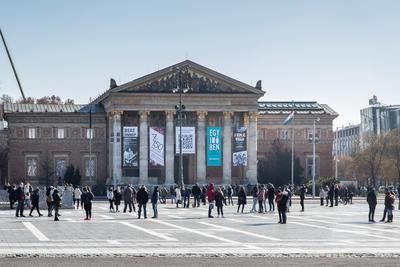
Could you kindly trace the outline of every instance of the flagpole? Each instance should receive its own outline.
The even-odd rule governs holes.
[[[294,131],[294,101],[292,101],[292,111],[293,115],[292,126],[292,136],[291,153],[291,183],[293,187],[294,185],[294,136],[295,138]]]

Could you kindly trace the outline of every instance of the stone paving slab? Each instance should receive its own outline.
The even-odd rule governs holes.
[[[360,202],[352,205],[333,207],[322,207],[313,201],[306,202],[306,211],[301,213],[298,203],[294,203],[288,216],[288,225],[277,224],[278,213],[249,213],[251,206],[247,205],[245,214],[236,213],[236,206],[224,207],[225,218],[207,218],[207,207],[183,209],[170,204],[159,206],[159,219],[137,219],[137,213],[109,213],[108,203],[99,201],[94,203],[93,217],[91,221],[83,221],[84,210],[61,210],[61,221],[57,222],[47,217],[37,217],[15,218],[14,210],[0,210],[0,257],[21,256],[58,257],[62,256],[85,257],[126,256],[166,256],[170,257],[183,256],[212,256],[316,257],[379,256],[400,257],[400,217],[396,210],[393,224],[378,223],[372,224],[367,223],[368,209],[367,204]],[[376,220],[379,220],[383,212],[381,204],[376,210]],[[151,205],[148,205],[148,217],[152,216]]]

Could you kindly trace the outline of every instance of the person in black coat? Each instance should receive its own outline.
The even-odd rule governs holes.
[[[377,199],[376,195],[375,190],[374,188],[370,188],[367,197],[367,202],[369,206],[369,222],[375,222],[374,220],[374,216],[375,210],[377,203]]]
[[[144,218],[147,219],[146,206],[149,199],[149,198],[146,187],[143,185],[142,185],[138,192],[136,197],[138,204],[139,208],[138,209],[138,219],[142,218],[141,217],[141,212],[143,208],[143,210]]]
[[[16,217],[26,217],[23,215],[24,207],[25,195],[24,190],[24,186],[22,182],[19,187],[15,190],[15,194],[17,202],[18,202],[16,210]]]
[[[274,184],[268,184],[267,187],[267,194],[269,206],[269,211],[272,212],[270,211],[275,211],[275,206],[274,202],[275,196],[275,189],[273,185]]]
[[[334,184],[332,184],[328,192],[328,195],[330,203],[330,207],[333,207],[333,203],[334,195],[335,194],[334,191],[335,191]]]
[[[87,186],[83,188],[83,193],[81,197],[81,200],[86,213],[86,218],[83,220],[91,220],[92,214],[92,200],[94,199],[94,195],[93,194],[88,186]]]
[[[11,185],[13,186],[9,185],[7,188],[7,191],[9,195],[9,197],[10,209],[14,209],[14,207],[13,206],[16,201],[15,186],[15,184]]]
[[[219,187],[217,193],[215,195],[215,203],[217,207],[218,217],[221,215],[223,217],[224,217],[223,210],[223,206],[225,202],[225,197],[221,187]]]
[[[39,216],[44,216],[40,213],[39,206],[39,188],[36,188],[36,189],[33,193],[31,197],[31,200],[32,208],[31,208],[29,216],[31,217],[33,216],[32,213],[34,209],[36,209]]]
[[[114,192],[114,203],[116,207],[116,212],[119,212],[118,208],[121,203],[122,195],[119,187],[117,187],[117,188]]]
[[[301,208],[301,212],[304,212],[304,203],[306,192],[306,188],[304,184],[303,184],[300,189],[300,203],[302,210]]]
[[[53,200],[54,212],[55,212],[54,217],[54,221],[59,221],[58,217],[59,215],[59,209],[61,206],[61,197],[58,191],[58,189],[54,189],[52,196]]]
[[[206,203],[207,189],[204,185],[201,189],[201,198],[203,205],[206,205]]]
[[[336,185],[334,191],[335,202],[335,206],[338,206],[339,192],[339,185]]]
[[[195,184],[192,189],[192,193],[194,198],[194,206],[192,207],[199,207],[200,205],[201,190],[199,186],[196,184]]]
[[[240,206],[242,206],[241,213],[243,213],[244,207],[247,203],[247,197],[244,189],[241,185],[239,192],[238,193],[238,207],[237,212],[239,213]]]

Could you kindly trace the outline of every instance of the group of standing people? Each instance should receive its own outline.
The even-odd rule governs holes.
[[[138,219],[140,219],[143,211],[143,216],[146,220],[147,216],[147,204],[150,199],[152,204],[153,214],[153,218],[158,218],[158,203],[160,199],[160,192],[158,186],[154,187],[151,197],[149,198],[149,194],[147,188],[143,185],[136,191],[135,187],[130,184],[125,187],[123,193],[118,185],[114,191],[113,187],[109,187],[107,191],[107,198],[109,202],[109,212],[119,212],[119,206],[123,197],[124,202],[124,207],[123,212],[126,213],[129,206],[129,213],[136,212],[135,204],[139,205],[138,206]],[[113,208],[115,204],[115,209]]]

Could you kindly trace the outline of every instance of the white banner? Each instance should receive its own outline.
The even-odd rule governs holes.
[[[195,127],[182,127],[182,153],[185,154],[195,154]],[[175,150],[178,155],[180,151],[179,146],[180,148],[180,127],[176,127],[175,131],[176,133],[176,150]]]
[[[154,166],[161,165],[159,166],[164,166],[164,129],[162,128],[150,128],[149,135],[150,158],[150,164]]]

